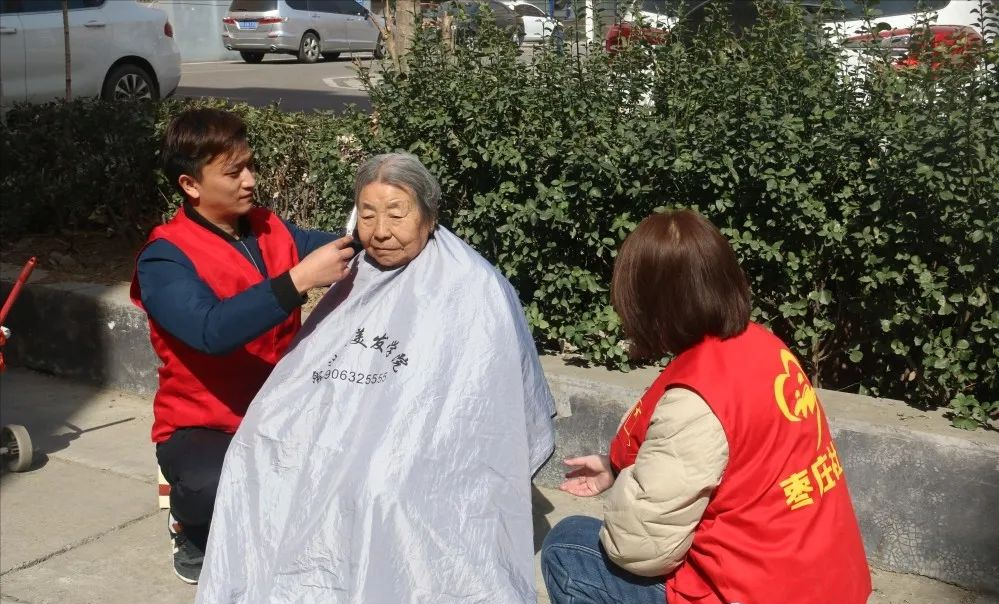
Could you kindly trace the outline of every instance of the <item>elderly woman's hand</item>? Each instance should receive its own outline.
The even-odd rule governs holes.
[[[560,490],[579,496],[587,497],[598,495],[612,486],[615,480],[608,456],[602,455],[590,455],[581,457],[565,459],[564,463],[574,469],[565,474],[566,480],[560,486]]]

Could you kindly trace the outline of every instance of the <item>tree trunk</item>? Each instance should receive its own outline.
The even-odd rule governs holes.
[[[402,58],[403,68],[405,68],[405,58],[412,45],[416,30],[419,17],[419,4],[417,0],[396,0],[394,20],[395,20],[394,42],[396,46],[397,56]]]
[[[64,36],[65,64],[65,100],[68,102],[72,100],[71,67],[70,32],[69,23],[68,0],[61,0]]]
[[[454,51],[456,42],[455,37],[455,32],[453,28],[454,24],[454,17],[450,14],[443,11],[443,15],[438,17],[438,22],[444,43],[449,51]]]

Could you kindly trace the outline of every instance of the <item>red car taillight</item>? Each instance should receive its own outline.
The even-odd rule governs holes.
[[[287,21],[287,17],[267,17],[259,19],[258,23],[261,25],[280,23]]]
[[[164,25],[164,35],[169,38],[173,38],[174,32],[172,25],[169,21],[166,21]]]
[[[937,68],[943,61],[959,59],[964,62],[974,61],[974,54],[966,54],[969,49],[982,47],[983,38],[975,29],[966,26],[932,25],[927,28],[897,29],[851,37],[844,42],[844,46],[851,49],[886,49],[891,57],[893,65],[897,67],[915,67],[928,58],[932,68]]]
[[[623,23],[614,23],[607,31],[605,38],[605,51],[612,54],[617,52],[620,48],[622,44],[622,38],[627,38],[631,36],[630,26]]]
[[[236,19],[235,19],[231,17],[223,17],[222,22],[226,24],[232,25],[236,24]]]
[[[669,30],[660,28],[648,27],[641,27],[628,22],[622,22],[613,25],[609,28],[605,37],[605,49],[608,53],[613,54],[620,50],[627,41],[640,41],[653,46],[665,43],[669,34]]]

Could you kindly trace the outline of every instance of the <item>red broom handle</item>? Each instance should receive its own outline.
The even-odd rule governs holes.
[[[0,325],[5,321],[15,301],[37,263],[36,257],[31,257],[26,263],[19,275],[6,299],[0,312]]]

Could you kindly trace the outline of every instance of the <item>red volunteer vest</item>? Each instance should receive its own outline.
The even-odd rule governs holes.
[[[692,544],[681,566],[666,579],[668,604],[865,604],[872,589],[869,569],[843,470],[819,401],[799,362],[781,341],[764,328],[752,322],[743,334],[723,341],[713,336],[679,355],[664,370],[622,424],[610,447],[611,462],[617,471],[634,463],[655,408],[667,389],[680,386],[696,392],[707,402],[725,431],[729,446],[729,460],[721,481],[694,533]]]
[[[300,312],[297,308],[287,319],[241,348],[224,355],[210,355],[195,350],[170,334],[150,318],[149,325],[152,346],[162,363],[159,369],[159,388],[154,399],[153,442],[164,442],[179,427],[206,427],[234,433],[239,425],[249,404],[289,345],[301,326]],[[193,264],[200,278],[222,299],[233,296],[262,281],[263,277],[250,261],[219,236],[189,219],[182,208],[169,222],[153,229],[146,244],[162,238],[178,247]],[[255,208],[248,215],[250,226],[257,239],[268,275],[279,275],[293,267],[299,260],[294,239],[282,222],[270,210]],[[142,309],[140,285],[134,275],[130,292],[133,303]]]

